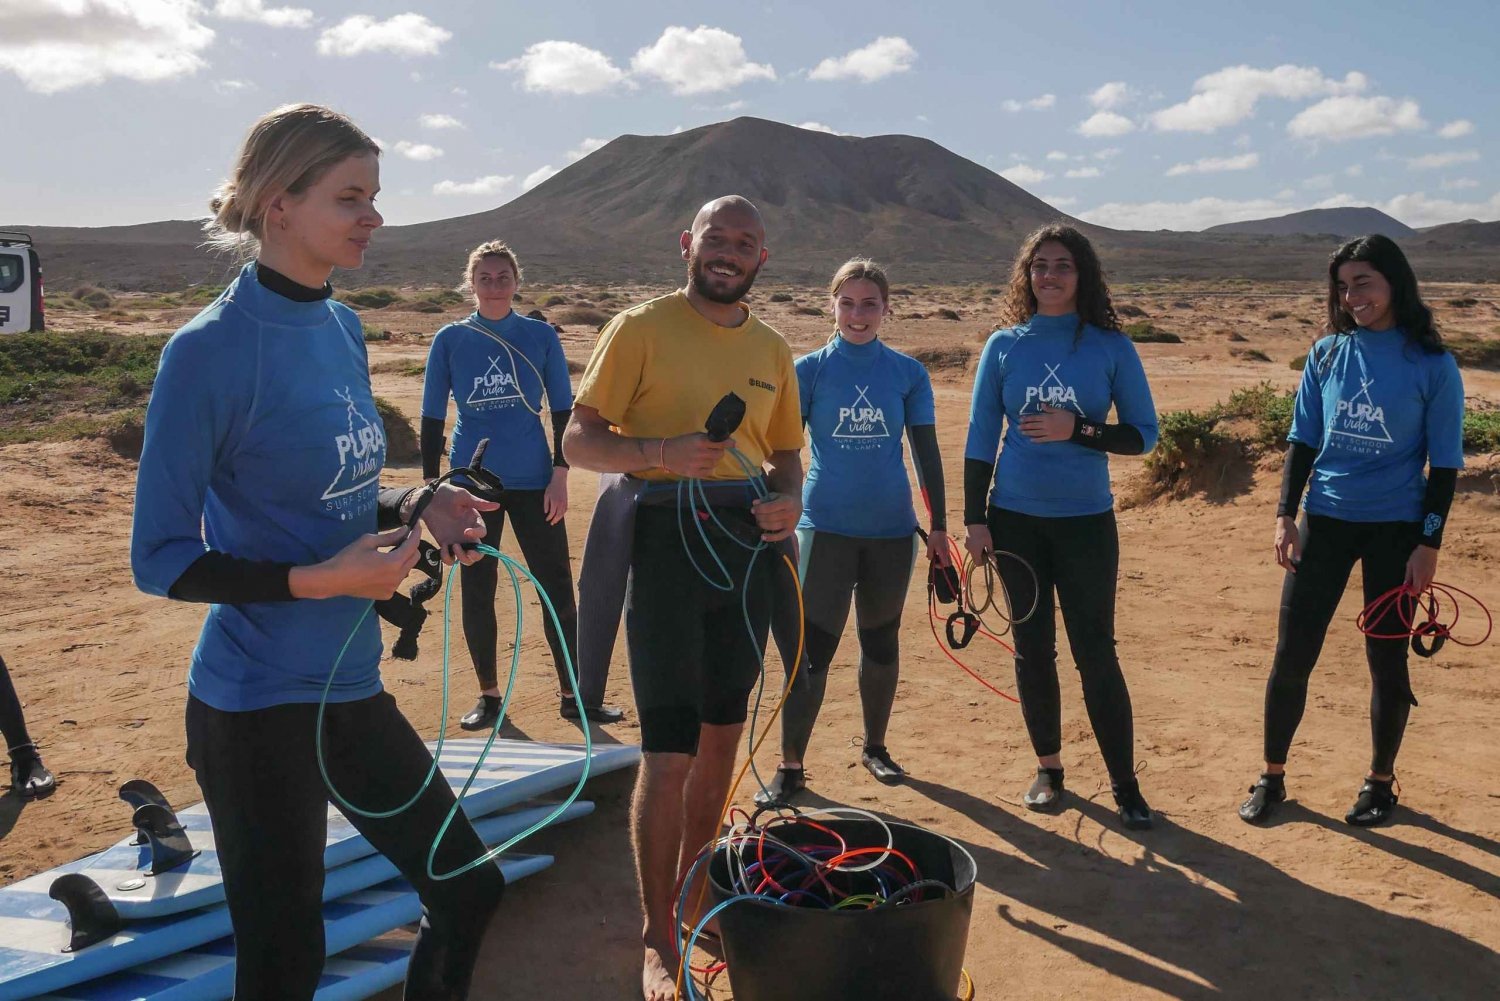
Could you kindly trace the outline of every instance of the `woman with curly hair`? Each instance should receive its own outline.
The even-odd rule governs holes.
[[[1264,771],[1238,812],[1247,823],[1263,823],[1286,796],[1285,767],[1291,742],[1304,711],[1309,677],[1356,560],[1360,563],[1366,604],[1400,586],[1418,594],[1431,585],[1458,471],[1462,466],[1463,385],[1455,359],[1445,349],[1410,265],[1396,243],[1381,235],[1348,241],[1331,256],[1328,273],[1326,334],[1308,355],[1296,400],[1275,531],[1275,559],[1285,570],[1277,645],[1265,696]],[[1405,639],[1384,638],[1403,632],[1395,604],[1370,626],[1365,645],[1371,680],[1371,767],[1346,821],[1358,827],[1386,822],[1395,809],[1394,766],[1412,704]],[[1295,513],[1310,478],[1305,524],[1299,531]]]
[[[1037,776],[1022,799],[1028,808],[1047,811],[1059,807],[1063,787],[1060,692],[1056,664],[1055,602],[1060,602],[1069,643],[1082,680],[1086,709],[1109,773],[1122,822],[1130,829],[1149,829],[1153,818],[1134,777],[1132,704],[1115,649],[1114,621],[1119,549],[1108,470],[1108,453],[1138,455],[1154,447],[1158,433],[1155,409],[1141,362],[1130,339],[1121,333],[1099,260],[1088,240],[1074,227],[1054,223],[1034,231],[1025,241],[1013,265],[1007,307],[1012,326],[994,332],[978,363],[965,456],[966,549],[977,564],[995,563],[1015,613],[1015,668],[1023,715],[1038,762]],[[1105,422],[1113,406],[1120,423]]]

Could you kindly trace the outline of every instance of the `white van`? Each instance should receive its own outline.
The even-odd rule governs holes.
[[[45,325],[42,274],[38,255],[29,236],[20,232],[0,231],[0,334],[43,331]]]

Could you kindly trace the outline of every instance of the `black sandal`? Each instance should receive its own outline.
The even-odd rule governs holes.
[[[1253,824],[1263,823],[1273,815],[1275,805],[1284,802],[1287,797],[1285,786],[1284,773],[1263,773],[1255,785],[1249,788],[1250,797],[1238,809],[1238,815],[1243,821]]]
[[[790,806],[793,798],[806,787],[806,775],[803,766],[789,767],[783,765],[779,767],[765,789],[755,793],[754,800],[759,807],[776,808]]]
[[[861,762],[871,775],[884,784],[890,785],[901,784],[907,773],[891,757],[887,748],[882,745],[864,745]]]
[[[1370,778],[1366,778],[1354,805],[1346,815],[1345,821],[1353,826],[1364,827],[1372,827],[1380,825],[1390,819],[1398,802],[1398,796],[1394,789],[1394,780],[1383,781]]]
[[[1064,786],[1064,768],[1048,768],[1038,766],[1036,777],[1031,786],[1022,798],[1022,802],[1028,809],[1036,811],[1051,811],[1060,804]]]

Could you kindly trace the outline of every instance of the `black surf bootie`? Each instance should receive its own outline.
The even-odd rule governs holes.
[[[1255,785],[1249,788],[1250,797],[1239,806],[1238,815],[1243,821],[1253,824],[1264,823],[1273,813],[1276,805],[1285,801],[1287,797],[1284,774],[1263,773]]]
[[[1366,777],[1355,803],[1345,817],[1346,822],[1354,826],[1365,827],[1373,827],[1384,823],[1390,819],[1398,803],[1398,796],[1394,789],[1394,780],[1383,781]]]
[[[886,746],[880,745],[865,745],[862,752],[861,763],[882,784],[893,785],[901,783],[907,775],[906,771],[893,760]]]
[[[44,765],[33,744],[25,744],[10,749],[12,790],[22,798],[40,798],[48,795],[56,788],[56,779]]]
[[[1112,786],[1113,793],[1118,809],[1118,813],[1123,825],[1130,830],[1147,830],[1153,827],[1153,815],[1142,795],[1137,780],[1132,780],[1126,783],[1117,783]]]
[[[1039,767],[1034,781],[1022,798],[1022,802],[1028,809],[1036,811],[1051,811],[1056,809],[1060,804],[1064,788],[1064,768]]]
[[[754,800],[759,807],[776,808],[790,806],[797,793],[806,788],[806,780],[805,769],[801,766],[791,767],[781,764],[765,789],[755,793]]]
[[[502,700],[499,696],[482,695],[471,710],[460,719],[460,727],[466,731],[491,730],[499,716]]]
[[[624,717],[625,713],[621,708],[609,705],[584,705],[584,715],[592,722],[602,724],[611,724],[620,722]],[[560,704],[560,714],[563,719],[573,721],[580,720],[577,702],[570,696],[562,696]]]

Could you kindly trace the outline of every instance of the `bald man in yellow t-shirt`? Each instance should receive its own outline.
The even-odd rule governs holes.
[[[789,538],[801,516],[801,404],[790,348],[777,332],[752,315],[742,301],[768,256],[762,220],[753,204],[734,195],[706,203],[680,241],[690,278],[685,288],[619,314],[604,328],[582,380],[563,444],[571,465],[659,482],[646,486],[636,518],[626,608],[626,635],[644,752],[632,806],[632,838],[645,914],[643,992],[647,1001],[672,1001],[678,960],[673,922],[673,887],[704,845],[717,836],[751,690],[759,679],[777,574],[788,571],[773,554],[752,559],[751,546]],[[730,439],[713,443],[701,429],[714,406],[730,391],[745,401],[745,416]],[[685,478],[702,479],[718,521],[697,522],[676,505],[676,483]],[[771,495],[758,500],[746,477],[763,477]]]

